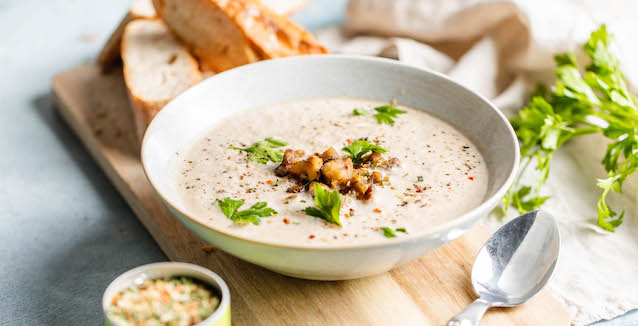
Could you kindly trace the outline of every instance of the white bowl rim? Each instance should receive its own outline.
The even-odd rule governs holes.
[[[200,281],[208,284],[212,286],[218,286],[221,293],[221,296],[219,305],[213,314],[194,326],[203,325],[219,318],[230,308],[230,291],[226,283],[220,276],[206,268],[195,264],[180,262],[157,262],[136,267],[121,274],[108,285],[104,292],[102,300],[102,306],[105,318],[109,318],[106,308],[108,304],[106,295],[114,288],[118,287],[122,281],[130,275],[167,266],[175,267],[181,270],[190,270],[199,272],[214,279],[217,284],[212,284],[208,281],[197,279]],[[177,276],[180,274],[174,274]]]
[[[468,222],[477,214],[500,201],[511,186],[517,174],[520,161],[520,151],[518,139],[512,126],[507,118],[493,103],[483,96],[441,73],[428,69],[408,65],[397,60],[371,56],[340,54],[318,54],[316,55],[307,55],[279,58],[260,61],[237,67],[217,74],[208,78],[215,78],[230,73],[237,73],[244,70],[249,70],[261,65],[284,64],[289,61],[336,60],[343,59],[395,65],[405,68],[417,70],[427,74],[431,74],[454,84],[484,101],[505,124],[514,145],[514,162],[510,174],[501,187],[491,196],[483,201],[480,205],[461,215],[445,223],[439,224],[422,232],[411,234],[405,237],[395,238],[389,241],[355,244],[343,244],[334,246],[292,245],[269,241],[249,239],[235,235],[202,223],[188,214],[182,211],[160,192],[148,175],[146,162],[144,158],[145,146],[149,131],[157,119],[170,108],[170,104],[182,97],[187,96],[194,89],[205,87],[207,79],[180,94],[169,102],[155,117],[148,126],[142,141],[140,157],[144,171],[156,194],[173,209],[191,221],[203,227],[232,238],[257,245],[282,248],[312,251],[340,251],[346,249],[357,249],[387,247],[398,245],[406,242],[415,241]]]

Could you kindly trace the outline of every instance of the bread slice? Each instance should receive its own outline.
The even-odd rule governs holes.
[[[275,13],[257,0],[152,0],[156,11],[171,29],[192,51],[199,60],[201,70],[220,72],[245,64],[261,60],[287,56],[328,52],[317,42],[311,34],[286,18]]]
[[[123,33],[126,26],[130,21],[137,19],[156,19],[157,15],[154,8],[151,0],[134,0],[128,12],[116,29],[111,35],[105,44],[98,56],[97,62],[103,70],[106,70],[114,64],[120,57],[120,46]],[[290,15],[304,6],[308,0],[261,0],[264,5],[270,8],[276,13],[282,15]]]
[[[105,44],[98,56],[97,61],[102,70],[106,70],[120,58],[120,45],[124,31],[128,23],[136,19],[156,19],[157,17],[151,0],[135,0],[130,7],[128,12],[116,29],[111,35]]]
[[[121,47],[124,77],[133,109],[137,134],[140,142],[147,126],[164,105],[176,96],[201,80],[202,76],[199,70],[197,61],[169,30],[165,24],[158,19],[154,20],[146,20],[142,19],[130,22],[124,30]]]

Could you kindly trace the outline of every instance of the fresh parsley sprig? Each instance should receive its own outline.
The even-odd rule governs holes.
[[[364,139],[360,139],[345,147],[341,149],[346,152],[350,155],[352,159],[355,164],[361,163],[363,160],[363,155],[369,152],[374,151],[372,152],[386,153],[387,150]]]
[[[276,140],[272,138],[266,138],[265,140],[259,141],[255,143],[249,147],[245,148],[240,148],[232,146],[230,148],[239,150],[244,151],[248,153],[247,160],[256,162],[261,164],[265,164],[269,161],[277,163],[282,161],[284,152],[276,149],[289,144],[280,140]]]
[[[342,195],[337,191],[329,191],[320,186],[319,183],[315,183],[314,187],[315,195],[315,202],[317,207],[307,207],[304,212],[308,215],[321,218],[331,223],[341,226],[339,215],[342,202]]]
[[[557,80],[550,94],[546,92],[537,92],[530,102],[511,122],[521,143],[521,153],[525,162],[521,174],[530,166],[530,162],[536,161],[536,168],[538,172],[536,190],[533,196],[531,186],[519,186],[520,174],[504,199],[505,206],[514,205],[521,213],[537,208],[546,201],[547,197],[540,196],[541,187],[548,177],[551,159],[554,152],[568,140],[582,135],[600,132],[612,140],[602,161],[608,175],[606,179],[598,179],[597,185],[603,190],[596,206],[598,213],[597,224],[605,230],[612,231],[622,223],[624,211],[619,215],[605,203],[609,192],[621,192],[623,182],[638,169],[638,100],[629,91],[620,69],[618,59],[609,49],[611,38],[603,24],[599,29],[592,33],[584,48],[592,62],[582,75],[572,53],[561,54],[554,57],[557,65],[555,72]]]
[[[252,223],[255,225],[259,225],[261,221],[260,217],[266,217],[278,214],[274,209],[268,208],[266,202],[259,202],[255,204],[248,209],[241,211],[237,210],[244,204],[244,200],[234,200],[230,198],[225,198],[222,200],[217,199],[216,202],[224,214],[226,216],[233,221],[239,223]]]
[[[399,109],[394,105],[388,105],[384,106],[380,106],[373,109],[378,112],[374,115],[376,118],[379,125],[384,123],[392,125],[395,122],[393,118],[396,118],[399,114],[403,114],[406,112],[400,109]]]
[[[377,112],[373,115],[377,120],[378,124],[394,124],[394,120],[399,114],[403,114],[406,112],[400,109],[399,109],[394,105],[387,105],[381,106],[372,109]],[[372,114],[370,111],[362,108],[356,108],[353,110],[353,114],[359,116],[364,116]]]

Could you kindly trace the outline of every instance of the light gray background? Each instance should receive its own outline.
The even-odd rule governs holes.
[[[106,38],[126,11],[130,0],[0,0],[0,154],[0,295],[0,325],[102,325],[101,296],[109,282],[126,270],[148,263],[167,259],[52,106],[50,94],[50,80],[56,73],[92,60]],[[336,23],[343,19],[345,0],[312,0],[311,5],[293,18],[311,30]],[[603,325],[638,325],[638,312]]]

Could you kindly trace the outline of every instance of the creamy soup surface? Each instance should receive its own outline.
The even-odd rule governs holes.
[[[405,113],[395,118],[395,124],[378,124],[374,115],[353,115],[354,108],[370,109],[389,104],[386,102],[337,97],[294,101],[257,108],[232,117],[216,125],[191,146],[176,154],[174,165],[175,183],[187,213],[202,223],[242,238],[287,245],[324,246],[392,241],[423,232],[432,227],[455,218],[478,206],[485,197],[488,183],[488,172],[483,158],[474,144],[449,124],[421,111],[398,105]],[[288,193],[287,189],[300,183],[288,177],[276,177],[275,170],[279,163],[269,162],[265,164],[249,161],[245,152],[230,147],[245,147],[269,137],[287,142],[281,149],[304,150],[306,154],[322,153],[331,146],[342,155],[348,155],[342,149],[353,141],[364,137],[389,151],[382,156],[399,158],[401,164],[391,169],[374,168],[388,178],[384,185],[376,186],[372,198],[366,201],[358,199],[352,193],[344,195],[340,215],[342,227],[305,214],[304,208],[316,205],[310,192]],[[255,203],[264,201],[278,213],[274,216],[263,217],[259,225],[233,222],[223,214],[215,200],[225,198],[240,199],[246,202],[239,210],[247,209]],[[404,227],[408,234],[398,231],[393,239],[384,236],[383,227],[395,229]]]

